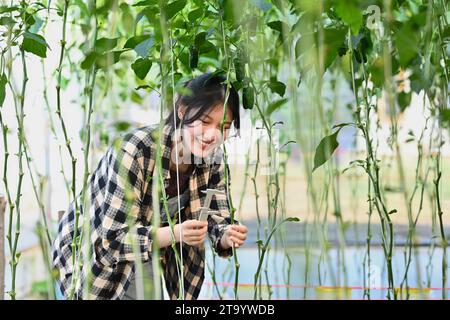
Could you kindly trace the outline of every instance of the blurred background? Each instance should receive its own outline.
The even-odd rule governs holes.
[[[448,107],[450,17],[446,0],[322,1],[269,0],[159,1],[82,0],[24,1],[3,1],[0,7],[0,94],[2,137],[0,144],[0,195],[4,196],[3,242],[5,299],[55,299],[54,272],[51,268],[51,244],[57,230],[58,212],[67,210],[71,201],[87,184],[85,174],[93,171],[113,140],[136,128],[160,122],[171,110],[175,96],[184,82],[207,71],[222,74],[239,90],[241,102],[241,128],[225,142],[231,176],[231,196],[236,219],[249,228],[249,239],[230,260],[217,257],[207,243],[207,266],[200,299],[448,299],[448,248],[450,199],[449,142],[450,113]]]

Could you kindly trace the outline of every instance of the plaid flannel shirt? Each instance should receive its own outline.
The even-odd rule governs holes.
[[[91,279],[89,294],[89,299],[120,299],[127,289],[135,269],[136,258],[144,262],[152,258],[152,180],[156,157],[158,125],[152,125],[133,130],[120,139],[118,150],[112,145],[101,160],[90,178],[88,191],[89,205],[91,259],[83,259],[85,252],[81,253],[82,271],[75,289],[77,299],[81,298],[89,270]],[[224,167],[228,166],[223,160],[223,150],[219,147],[209,159],[208,163],[197,164],[189,182],[190,199],[181,218],[192,219],[197,217],[206,195],[202,190],[213,188],[225,191]],[[71,285],[73,270],[73,263],[71,246],[74,234],[75,207],[73,201],[59,223],[57,236],[53,244],[53,265],[59,272],[59,284],[62,292],[67,299]],[[205,246],[189,246],[183,242],[182,247],[184,274],[185,299],[197,299],[204,279],[205,259]],[[227,199],[214,196],[211,202],[211,209],[218,210],[221,214],[208,216],[208,235],[215,251],[220,257],[228,257],[232,255],[232,249],[221,249],[219,243],[224,232],[231,222],[229,207]],[[173,249],[169,246],[161,249],[161,264],[168,294],[171,299],[177,299],[179,294],[178,272]],[[166,124],[163,128],[162,143],[162,162],[164,187],[167,188],[170,177],[170,154],[174,129]],[[83,218],[83,208],[80,204],[79,233],[80,234]],[[133,245],[138,247],[138,252],[133,249]],[[180,253],[180,243],[176,245]]]

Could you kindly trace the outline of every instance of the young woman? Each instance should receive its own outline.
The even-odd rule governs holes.
[[[175,222],[174,235],[178,252],[182,254],[184,293],[184,299],[197,299],[204,279],[205,255],[204,242],[207,234],[217,254],[222,257],[232,256],[232,246],[240,247],[247,238],[247,228],[237,222],[231,224],[230,211],[226,195],[223,152],[219,145],[227,138],[231,124],[239,130],[239,98],[235,88],[231,88],[224,114],[226,85],[222,83],[226,78],[207,73],[189,81],[185,85],[190,94],[178,96],[175,107],[165,121],[161,137],[162,173],[168,212],[161,201],[160,206],[161,227],[152,226],[153,200],[153,180],[160,178],[154,175],[159,131],[159,124],[135,129],[119,139],[118,148],[111,146],[101,160],[89,181],[90,206],[89,210],[90,228],[91,259],[82,259],[82,271],[73,287],[73,260],[72,243],[74,234],[75,210],[73,201],[60,221],[57,236],[53,245],[53,265],[59,272],[59,286],[65,297],[83,298],[83,289],[88,290],[90,299],[136,299],[136,286],[141,279],[135,277],[137,259],[143,263],[143,278],[152,279],[152,248],[157,245],[160,249],[163,273],[168,295],[172,299],[177,299],[180,293],[178,271],[175,253],[172,247],[172,234],[168,221],[169,214]],[[207,188],[223,191],[225,195],[212,197],[210,208],[216,212],[208,217],[206,222],[197,219],[205,200]],[[80,226],[83,220],[83,209],[80,205]],[[157,233],[153,242],[153,231]],[[223,138],[221,133],[223,119]],[[75,288],[73,292],[69,292],[70,288]]]

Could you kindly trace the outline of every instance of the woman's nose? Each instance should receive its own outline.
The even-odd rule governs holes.
[[[210,143],[214,142],[215,138],[214,136],[203,136],[203,139],[205,143]]]
[[[210,143],[215,142],[215,141],[217,138],[217,134],[215,129],[208,129],[204,134],[202,138],[206,143]]]

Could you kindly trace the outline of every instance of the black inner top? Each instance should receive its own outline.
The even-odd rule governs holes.
[[[186,173],[180,172],[178,173],[179,177],[180,191],[180,195],[184,193],[189,186],[189,179],[192,174],[194,170],[195,165],[191,165]],[[170,198],[177,196],[178,192],[177,187],[177,174],[176,170],[170,170],[170,178],[168,186],[166,190],[166,195]]]

